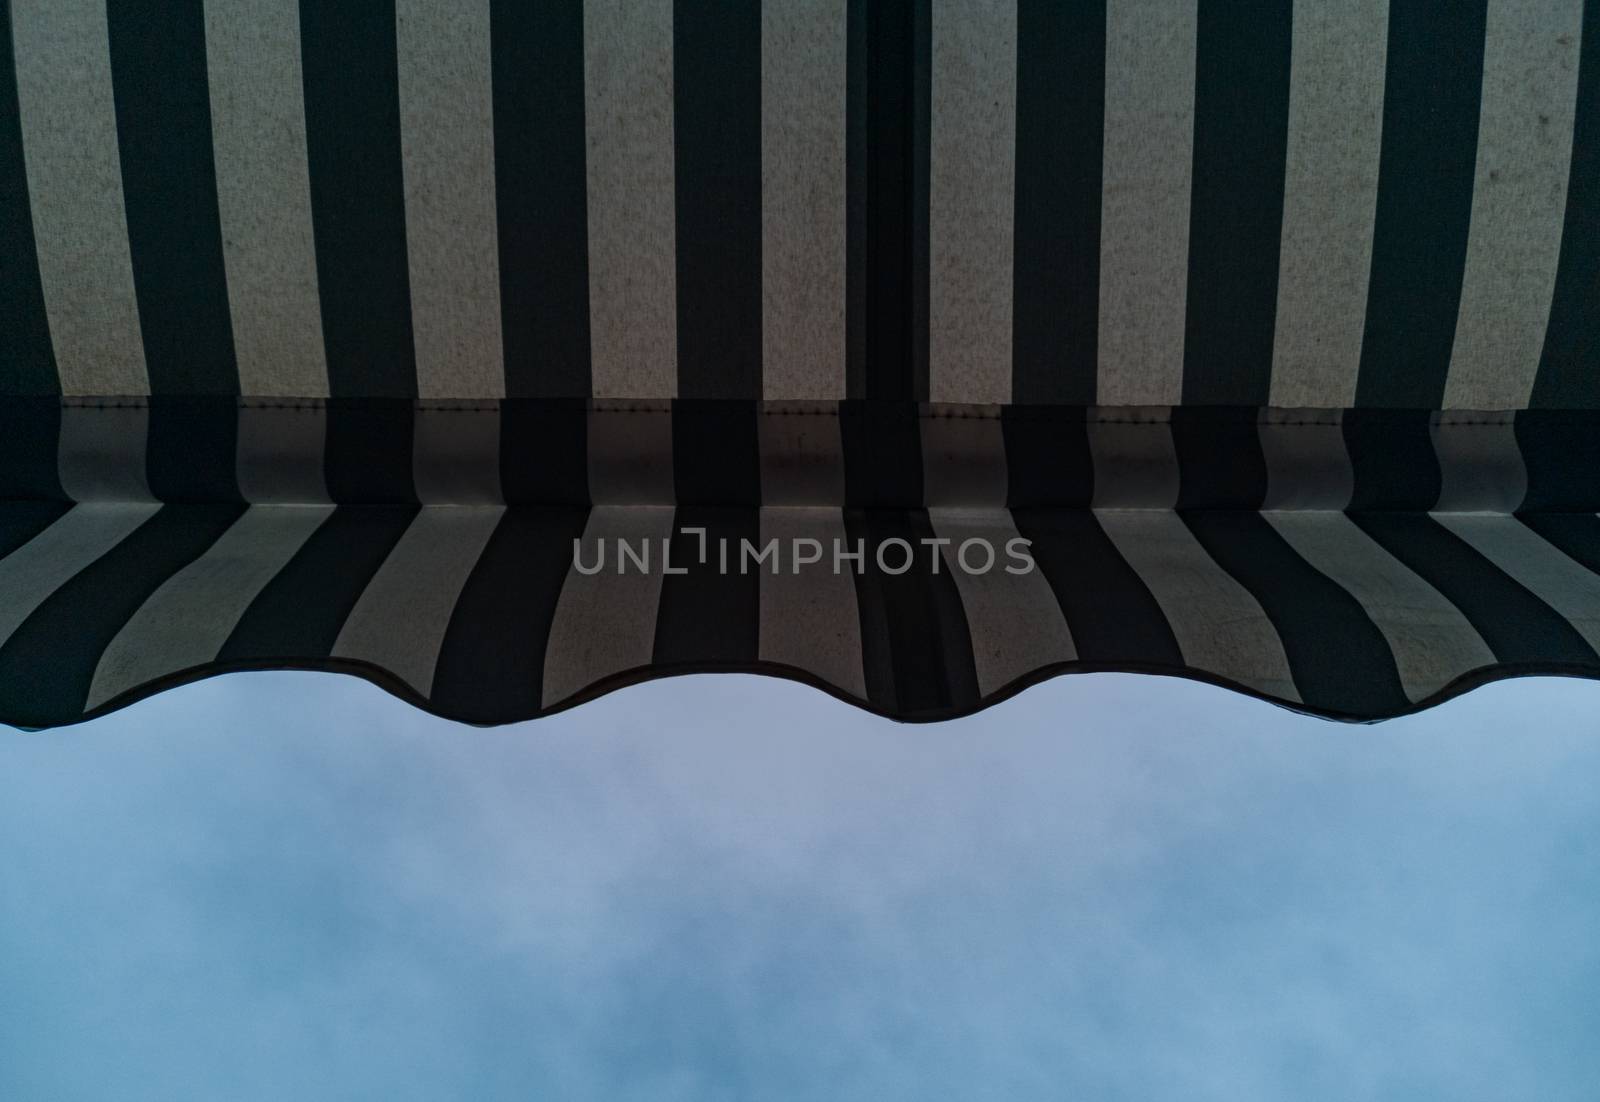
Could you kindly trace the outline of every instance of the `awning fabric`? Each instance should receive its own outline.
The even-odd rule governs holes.
[[[1569,0],[1391,0],[1386,4],[1119,0],[807,0],[700,4],[657,0],[265,0],[259,3],[11,0],[0,39],[0,721],[32,727],[73,723],[174,684],[226,670],[291,667],[355,672],[440,715],[487,724],[534,717],[654,675],[740,669],[798,678],[892,717],[929,720],[969,712],[1057,672],[1120,670],[1196,677],[1329,717],[1372,720],[1425,706],[1497,676],[1600,673],[1600,4]]]

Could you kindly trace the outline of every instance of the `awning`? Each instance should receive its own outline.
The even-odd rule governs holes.
[[[655,675],[742,670],[793,677],[899,719],[958,716],[1060,672],[1119,670],[1196,677],[1324,716],[1362,720],[1402,714],[1499,676],[1600,673],[1600,43],[1600,4],[1392,0],[1388,5],[878,0],[734,4],[377,0],[249,5],[11,0],[0,77],[0,720],[29,727],[72,723],[181,682],[229,670],[281,667],[351,671],[441,715],[486,724],[534,717]]]

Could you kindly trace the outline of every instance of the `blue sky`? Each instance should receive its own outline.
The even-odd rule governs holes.
[[[1600,685],[1553,679],[1500,683],[1415,718],[1367,728],[1327,724],[1198,684],[1114,674],[1059,679],[967,721],[897,727],[797,685],[746,677],[688,678],[639,686],[541,723],[484,732],[431,719],[350,678],[283,673],[230,676],[172,692],[91,724],[53,733],[0,735],[0,1099],[875,1099],[1297,1099],[1593,1099],[1600,1055]]]

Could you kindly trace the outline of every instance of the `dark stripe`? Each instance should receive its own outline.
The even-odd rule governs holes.
[[[748,573],[740,573],[741,539],[760,547],[759,509],[753,508],[727,508],[691,506],[677,509],[668,557],[674,569],[684,568],[688,572],[663,576],[655,628],[653,662],[663,666],[738,665],[752,663],[758,656],[761,570],[771,568],[751,566]],[[700,536],[685,529],[705,528],[705,560],[700,560]]]
[[[1527,478],[1527,489],[1520,509],[1529,511],[1600,511],[1600,415],[1587,410],[1541,410],[1521,410],[1516,417],[1514,430]]]
[[[867,291],[870,274],[868,262],[869,119],[867,85],[869,7],[872,0],[847,0],[846,81],[846,302],[845,331],[846,353],[846,397],[856,400],[867,396]]]
[[[1267,488],[1267,470],[1259,432],[1257,409],[1238,407],[1176,407],[1172,410],[1171,430],[1180,473],[1178,510],[1216,509],[1258,509],[1264,501]]]
[[[491,0],[490,12],[499,265],[506,394],[512,397],[587,397],[591,393],[587,233],[583,0],[554,0],[536,5],[519,0]]]
[[[1188,404],[1265,405],[1268,401],[1273,353],[1288,121],[1292,8],[1281,0],[1201,0],[1198,13],[1195,102],[1183,399]]]
[[[1521,515],[1518,519],[1541,537],[1588,570],[1600,576],[1600,517],[1593,513],[1535,513]]]
[[[336,396],[369,395],[413,398],[417,393],[411,313],[400,133],[394,0],[300,0],[300,15],[308,158],[322,321],[331,393]]]
[[[6,557],[50,526],[72,507],[71,503],[62,501],[2,501],[0,505],[0,560]]]
[[[761,500],[761,480],[757,406],[753,402],[676,400],[672,408],[674,498],[679,504],[716,506],[759,505]]]
[[[236,460],[238,449],[238,403],[234,397],[157,396],[151,398],[147,438],[146,467],[149,488],[156,499],[167,502],[237,502],[243,500],[236,477]]]
[[[929,0],[866,0],[866,195],[865,379],[864,396],[870,399],[927,400],[928,390],[927,325],[928,291],[928,120],[931,103],[928,77],[931,60]]]
[[[214,163],[202,0],[171,0],[155,10],[138,0],[110,0],[106,10],[128,237],[146,365],[152,394],[239,394],[239,384],[228,299]]]
[[[845,463],[846,505],[865,508],[918,508],[924,503],[920,420],[916,406],[910,403],[860,402],[842,402],[839,408],[841,440]]]
[[[60,390],[41,283],[22,140],[11,27],[8,10],[0,11],[0,335],[0,394],[59,394]]]
[[[1183,520],[1209,556],[1256,597],[1281,640],[1301,700],[1312,708],[1364,717],[1390,715],[1410,708],[1389,643],[1357,599],[1302,559],[1257,511],[1242,509],[1213,509],[1182,513]]]
[[[110,551],[76,575],[34,609],[0,650],[0,683],[10,697],[0,707],[9,722],[29,727],[73,722],[82,716],[96,666],[106,647],[156,589],[210,547],[242,513],[243,506],[221,505],[164,507]]]
[[[1031,541],[1031,554],[1053,592],[1070,630],[1079,659],[1087,663],[1178,671],[1185,665],[1180,648],[1160,606],[1136,571],[1124,560],[1091,511],[1077,508],[1013,509],[1013,519],[1020,535]]]
[[[327,487],[333,502],[357,504],[408,504],[417,502],[413,471],[414,410],[412,401],[392,398],[346,399],[332,398],[327,403],[324,466]]]
[[[1055,506],[1090,507],[1094,491],[1094,472],[1084,408],[1059,406],[1005,407],[1001,412],[1008,482],[1007,504],[1012,507]]]
[[[1383,547],[1428,582],[1463,613],[1500,662],[1544,668],[1567,663],[1595,666],[1600,659],[1562,616],[1501,571],[1469,545],[1425,513],[1369,512],[1352,514],[1352,520]]]
[[[898,713],[898,697],[891,632],[891,615],[882,586],[864,576],[864,568],[847,560],[841,568],[851,570],[855,591],[861,644],[863,681],[868,702],[886,711]],[[846,552],[862,551],[863,555],[872,553],[867,537],[867,519],[871,514],[865,510],[844,513]]]
[[[761,4],[742,0],[675,0],[673,58],[678,364],[678,395],[687,398],[760,398],[762,391],[761,146]]]
[[[752,402],[677,400],[673,405],[673,470],[675,498],[679,503],[669,549],[673,566],[688,572],[663,576],[656,623],[653,660],[664,665],[740,664],[756,661],[759,647],[760,569],[740,573],[741,540],[760,545],[759,505],[761,492],[757,408]],[[705,528],[705,560],[700,559],[700,536],[684,533],[684,528]]]
[[[1431,434],[1430,414],[1425,410],[1344,410],[1341,426],[1355,481],[1349,510],[1430,510],[1438,503],[1443,478]]]
[[[506,511],[458,597],[438,655],[430,698],[435,709],[469,722],[504,722],[528,717],[539,710],[548,636],[562,588],[571,566],[574,540],[581,539],[589,511],[583,508],[513,508]]]
[[[912,130],[909,140],[910,174],[910,255],[908,279],[910,288],[910,398],[923,403],[930,399],[930,281],[931,143],[931,107],[932,31],[931,0],[912,0],[911,31],[912,54],[910,100]]]
[[[59,478],[59,438],[62,414],[60,398],[51,396],[21,397],[12,396],[0,402],[0,500],[33,498],[50,499],[65,499],[66,495]]]
[[[280,662],[292,666],[329,656],[348,615],[418,512],[415,506],[346,506],[336,509],[253,600],[219,652],[218,662]]]
[[[1359,406],[1438,408],[1442,402],[1458,314],[1470,220],[1479,120],[1487,0],[1390,0],[1379,182],[1370,279],[1356,400]]]
[[[980,699],[970,630],[955,582],[942,563],[935,575],[932,554],[937,550],[921,542],[935,537],[925,510],[846,509],[843,517],[851,552],[859,542],[865,555],[865,567],[854,575],[860,622],[867,699],[876,707],[907,717],[935,715],[974,707]],[[898,575],[881,570],[876,559],[879,546],[891,538],[908,542],[913,556],[910,570]],[[904,549],[893,545],[883,552],[890,567],[898,567],[905,556]]]
[[[1575,119],[1563,234],[1549,321],[1530,404],[1536,407],[1600,408],[1600,2],[1589,0],[1584,8]]]
[[[1096,399],[1103,148],[1106,14],[1104,0],[1018,0],[1013,335],[1013,402],[1091,405]]]
[[[500,480],[505,502],[514,505],[585,505],[589,504],[587,440],[588,414],[585,401],[506,399],[501,403]]]

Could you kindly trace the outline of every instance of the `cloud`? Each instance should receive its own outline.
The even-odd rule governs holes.
[[[1600,979],[1600,789],[1600,685],[1552,679],[1498,684],[1421,716],[1374,727],[1337,727],[1193,683],[1105,674],[1059,679],[971,719],[930,727],[897,727],[794,684],[740,677],[694,677],[639,686],[544,722],[488,732],[435,721],[350,678],[289,673],[237,675],[183,688],[78,729],[0,738],[0,1097],[70,1098],[1057,1099],[1581,1098],[1600,1075],[1591,994]]]

